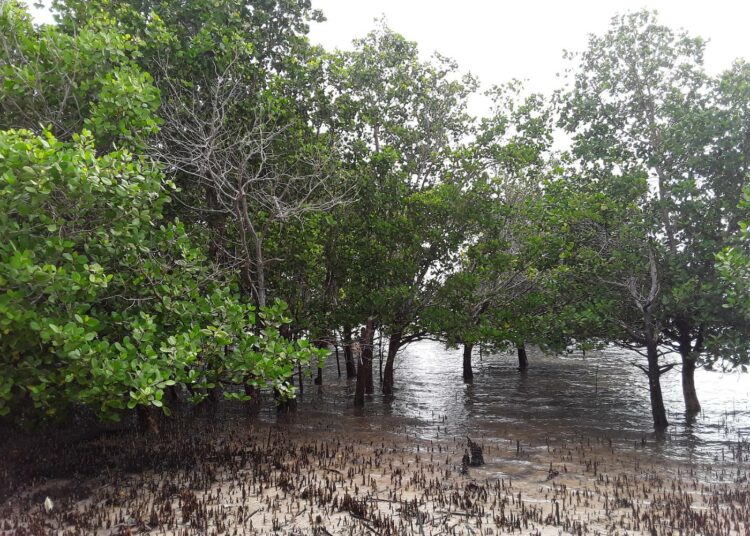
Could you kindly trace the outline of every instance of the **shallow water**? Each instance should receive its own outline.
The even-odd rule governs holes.
[[[440,342],[420,341],[403,350],[396,363],[396,392],[392,401],[386,402],[379,393],[377,347],[374,366],[376,394],[368,397],[365,409],[353,408],[354,380],[338,379],[336,360],[333,354],[325,364],[323,386],[316,386],[308,379],[299,398],[299,410],[291,416],[278,416],[271,407],[262,411],[265,420],[291,420],[306,427],[335,426],[358,434],[394,432],[425,439],[467,435],[491,442],[520,439],[538,444],[547,440],[575,440],[580,437],[607,437],[620,444],[646,444],[653,454],[676,460],[711,461],[730,455],[728,445],[750,436],[750,375],[700,370],[696,372],[696,384],[703,411],[690,423],[684,416],[679,367],[662,376],[662,387],[671,425],[665,435],[653,434],[646,375],[630,363],[644,361],[638,354],[617,348],[554,356],[529,348],[529,370],[526,374],[518,373],[516,353],[474,355],[474,382],[469,386],[462,381],[461,350],[447,349]]]

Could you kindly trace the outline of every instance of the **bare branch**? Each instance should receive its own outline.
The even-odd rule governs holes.
[[[292,124],[281,119],[273,113],[242,75],[239,58],[233,58],[224,68],[214,63],[212,71],[205,79],[191,84],[178,82],[169,76],[169,62],[163,58],[157,61],[163,96],[162,116],[163,123],[159,137],[150,149],[152,155],[164,164],[166,170],[192,185],[191,192],[204,191],[207,201],[203,204],[185,203],[205,218],[210,228],[216,218],[225,218],[233,223],[240,237],[236,248],[222,247],[222,251],[240,267],[245,285],[251,289],[259,305],[265,304],[265,272],[269,260],[264,257],[263,234],[272,225],[302,218],[313,212],[327,211],[353,198],[352,188],[341,185],[329,169],[330,157],[323,153],[324,149],[313,144],[295,152],[289,150],[284,140],[295,134]]]

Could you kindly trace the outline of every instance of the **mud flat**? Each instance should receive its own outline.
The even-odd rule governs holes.
[[[655,455],[648,441],[613,441],[607,437],[532,441],[519,436],[488,440],[472,438],[482,446],[485,466],[466,468],[462,461],[467,451],[467,438],[444,436],[435,440],[416,439],[405,426],[401,432],[346,433],[336,422],[206,424],[199,430],[185,422],[168,424],[157,437],[123,431],[64,443],[21,441],[5,445],[0,470],[0,535],[71,534],[155,534],[178,535],[207,534],[435,535],[545,534],[750,535],[749,445],[744,441],[728,442],[722,456],[692,464]],[[51,512],[45,511],[45,498],[52,502]]]

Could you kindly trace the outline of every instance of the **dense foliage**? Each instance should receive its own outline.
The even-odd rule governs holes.
[[[0,246],[0,281],[5,289],[0,301],[0,328],[3,334],[4,359],[0,366],[3,383],[0,399],[0,413],[25,410],[26,403],[53,416],[71,404],[86,404],[105,417],[116,418],[119,410],[147,404],[162,408],[165,388],[179,384],[189,388],[196,401],[218,382],[260,385],[283,383],[296,360],[308,362],[315,354],[303,340],[294,344],[280,337],[277,329],[285,309],[280,303],[261,311],[264,329],[254,332],[256,309],[240,300],[237,290],[214,279],[204,253],[192,242],[180,220],[165,221],[162,212],[167,199],[162,176],[153,166],[123,150],[96,157],[88,131],[65,145],[45,130],[39,137],[27,131],[7,131],[0,134],[0,175],[4,181],[0,206],[0,219],[9,239]]]
[[[381,23],[348,50],[329,53],[308,43],[308,25],[323,18],[306,0],[237,1],[57,0],[54,25],[36,25],[17,1],[0,2],[0,389],[0,414],[18,421],[67,415],[71,408],[86,406],[104,418],[119,419],[130,409],[174,406],[180,401],[200,402],[219,393],[245,401],[267,387],[281,399],[293,396],[292,374],[317,365],[331,343],[343,345],[348,377],[357,376],[356,404],[374,390],[372,360],[376,334],[388,340],[381,389],[388,396],[396,391],[395,364],[400,348],[427,336],[464,349],[463,379],[472,381],[471,355],[476,346],[517,348],[521,370],[527,369],[526,343],[557,350],[574,341],[583,348],[617,344],[644,354],[655,426],[668,425],[658,378],[677,364],[663,361],[667,352],[679,352],[687,412],[700,411],[693,371],[699,366],[737,367],[747,363],[750,321],[747,193],[750,159],[750,66],[741,60],[715,78],[702,68],[705,41],[660,25],[653,13],[643,11],[618,17],[578,55],[572,55],[567,85],[551,98],[528,94],[518,82],[492,88],[487,95],[493,104],[486,118],[471,117],[466,105],[480,84],[445,56],[421,57],[417,46]],[[569,151],[553,151],[554,129],[563,129],[571,141]],[[358,338],[362,355],[351,352]]]

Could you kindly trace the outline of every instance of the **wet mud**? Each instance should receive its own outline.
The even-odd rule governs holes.
[[[744,380],[727,374],[702,378],[704,414],[691,422],[680,416],[670,395],[672,425],[665,435],[654,435],[642,410],[636,373],[622,366],[622,355],[554,358],[530,354],[530,371],[522,378],[508,356],[484,356],[476,362],[475,383],[465,386],[460,379],[460,359],[432,342],[414,348],[399,360],[402,382],[392,402],[371,395],[362,410],[351,406],[351,383],[337,377],[335,362],[328,362],[321,387],[308,382],[294,413],[279,413],[269,400],[253,414],[242,404],[226,403],[208,410],[189,410],[161,424],[160,435],[141,434],[127,426],[90,432],[17,434],[0,441],[0,534],[124,534],[329,534],[344,535],[637,534],[657,535],[750,534],[750,447],[746,434],[749,422]],[[480,448],[482,464],[474,463]],[[408,367],[409,383],[402,377]]]

